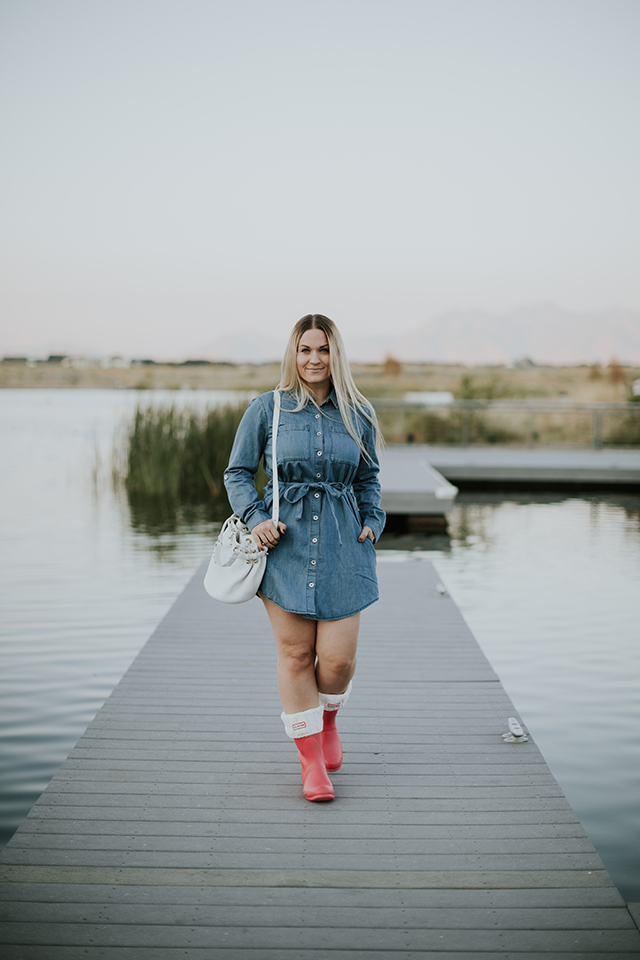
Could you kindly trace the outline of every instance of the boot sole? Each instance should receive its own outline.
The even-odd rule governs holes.
[[[303,794],[307,800],[312,802],[325,801],[330,801],[336,798],[334,793],[328,794],[321,794],[310,796]]]

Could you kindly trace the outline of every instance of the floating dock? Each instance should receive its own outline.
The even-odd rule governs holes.
[[[380,453],[380,480],[382,492],[382,506],[388,515],[443,516],[451,511],[459,490],[428,462],[424,448],[404,444],[385,447]]]
[[[389,446],[386,453],[406,459],[412,457],[415,465],[425,460],[452,484],[463,485],[473,484],[515,486],[528,486],[541,485],[554,486],[603,487],[640,489],[640,450],[601,449],[539,448],[531,449],[513,446],[493,446],[473,445],[464,447],[415,444]]]
[[[238,606],[218,605],[203,592],[202,568],[172,607],[0,856],[3,922],[0,935],[2,960],[350,960],[354,958],[456,960],[485,957],[497,960],[604,957],[617,960],[640,956],[640,933],[627,907],[533,741],[505,743],[508,719],[517,713],[430,563],[379,563],[381,601],[363,614],[358,671],[351,700],[340,715],[346,763],[333,777],[337,799],[324,805],[303,800],[295,746],[284,736],[276,687],[274,644],[259,600]]]
[[[408,519],[410,527],[419,528],[418,518],[428,520],[444,519],[453,507],[460,487],[487,487],[530,488],[534,487],[607,488],[640,491],[640,451],[628,450],[547,448],[535,449],[476,445],[464,447],[417,444],[389,444],[380,453],[380,478],[382,489],[382,504],[389,517],[388,529],[392,529],[398,518]]]

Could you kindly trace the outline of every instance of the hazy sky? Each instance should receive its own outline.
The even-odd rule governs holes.
[[[569,308],[640,307],[640,55],[639,0],[167,0],[1,0],[1,10],[3,319],[0,353],[55,351],[119,352],[163,358],[210,354],[217,338],[231,330],[260,327],[279,336],[304,312],[325,312],[340,324],[353,351],[367,335],[411,329],[442,310],[471,307],[497,311],[545,299]]]

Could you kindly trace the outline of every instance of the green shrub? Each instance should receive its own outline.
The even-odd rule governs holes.
[[[626,416],[617,418],[616,422],[605,434],[604,441],[607,445],[620,446],[635,446],[640,445],[640,414],[630,414]]]
[[[461,436],[460,429],[460,423],[456,422],[455,415],[451,413],[442,414],[426,411],[407,416],[405,431],[405,439],[409,439],[413,442],[435,444],[459,444]]]
[[[456,409],[441,413],[426,411],[407,416],[402,439],[418,443],[441,444],[479,443],[494,444],[522,443],[525,438],[521,432],[507,427],[489,418],[484,411],[472,409],[464,410]]]

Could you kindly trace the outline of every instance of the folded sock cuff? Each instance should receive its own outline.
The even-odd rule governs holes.
[[[320,703],[324,710],[330,711],[336,711],[347,702],[352,688],[352,681],[350,681],[345,692],[341,694],[329,694],[319,693]]]
[[[287,735],[292,739],[296,739],[313,735],[321,732],[323,728],[323,706],[319,705],[318,707],[297,713],[291,714],[282,713],[281,716]]]

